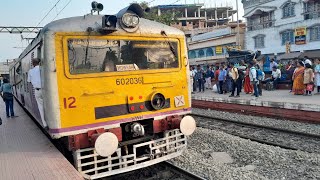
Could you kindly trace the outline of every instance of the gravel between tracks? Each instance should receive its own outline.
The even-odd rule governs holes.
[[[269,126],[292,130],[320,135],[320,124],[312,124],[306,123],[287,120],[283,120],[271,118],[263,117],[252,116],[234,113],[225,112],[212,110],[207,110],[195,108],[193,108],[191,113],[209,116],[219,118],[234,120],[243,122],[254,123],[256,124]]]
[[[255,180],[274,179],[278,180],[307,179],[320,179],[320,155],[318,154],[287,150],[276,147],[265,145],[247,140],[218,131],[201,128],[198,128],[193,135],[189,137],[188,148],[183,154],[183,155],[173,160],[174,164],[197,174],[205,178],[210,179],[228,180],[232,179],[247,180]],[[225,152],[229,154],[234,162],[224,163],[215,160],[215,152]]]

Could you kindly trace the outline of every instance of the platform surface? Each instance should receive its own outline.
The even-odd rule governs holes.
[[[257,106],[271,107],[289,109],[320,112],[320,95],[305,96],[299,95],[294,95],[287,90],[263,91],[263,96],[256,98],[250,94],[241,93],[239,98],[229,97],[231,93],[223,94],[219,94],[214,92],[210,90],[207,90],[203,93],[198,93],[192,94],[192,99],[199,100],[218,102],[238,104]]]
[[[54,146],[39,128],[19,105],[17,102],[14,102],[14,107],[16,118],[6,118],[4,102],[0,98],[0,113],[3,123],[0,127],[0,179],[5,180],[71,180],[83,179],[80,174]]]

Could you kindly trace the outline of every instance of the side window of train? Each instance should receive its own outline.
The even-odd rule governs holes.
[[[27,82],[28,76],[28,72],[24,73],[26,74],[25,78],[26,76],[25,82],[26,82],[25,86],[28,93],[29,93],[29,83]]]
[[[25,74],[23,74],[23,81],[24,91],[26,92],[25,79]]]
[[[23,78],[21,76],[22,70],[21,63],[20,61],[16,69],[15,70],[17,77],[20,78],[18,77]],[[20,83],[17,87],[19,90],[21,86],[22,89],[22,83]]]
[[[42,57],[41,51],[41,47],[40,45],[37,49],[37,58],[40,58],[38,59],[42,60],[41,56]],[[40,66],[42,63],[40,60]]]

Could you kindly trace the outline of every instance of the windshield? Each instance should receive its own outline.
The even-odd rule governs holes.
[[[179,66],[177,52],[177,42],[157,41],[147,41],[125,40],[108,40],[86,39],[68,39],[68,55],[70,71],[70,74],[83,74],[104,72],[127,71],[154,69],[159,69],[178,68]]]

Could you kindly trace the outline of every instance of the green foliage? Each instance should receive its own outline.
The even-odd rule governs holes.
[[[144,17],[146,19],[147,19],[158,22],[165,24],[170,26],[172,24],[178,22],[179,12],[175,12],[174,10],[168,10],[164,12],[162,11],[160,16],[158,16],[158,9],[154,8],[150,8],[152,9],[148,12],[145,12]],[[148,3],[144,1],[140,3],[140,6],[144,9],[148,8]]]

